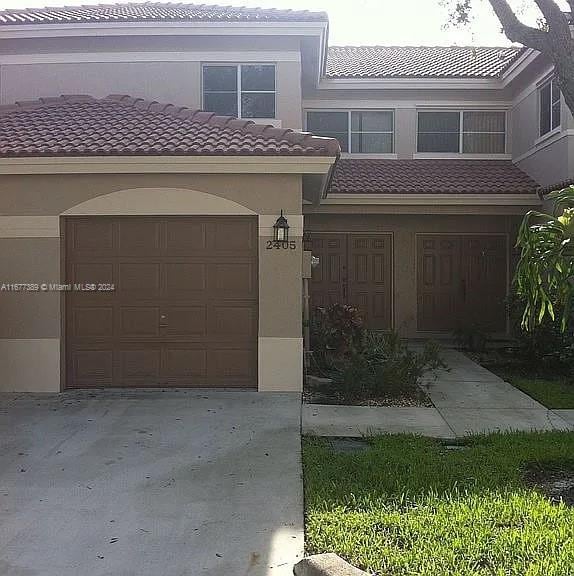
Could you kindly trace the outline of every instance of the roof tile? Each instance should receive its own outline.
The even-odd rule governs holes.
[[[519,57],[523,49],[512,47],[482,47],[382,46],[339,46],[329,47],[326,76],[330,78],[406,78],[423,77],[434,78],[455,77],[478,78],[498,78]]]
[[[269,9],[181,3],[146,2],[142,3],[106,4],[36,8],[10,9],[0,10],[0,26],[42,24],[83,23],[140,22],[198,22],[217,22],[221,21],[236,22],[274,22],[329,21],[325,12],[313,12],[305,10]]]
[[[337,141],[255,123],[155,102],[151,103],[125,96],[116,95],[101,100],[64,96],[0,107],[0,157],[34,156],[145,155],[237,155],[338,156],[340,149]]]
[[[360,194],[527,194],[537,192],[540,188],[538,184],[509,160],[433,160],[346,159],[339,159],[328,193]]]

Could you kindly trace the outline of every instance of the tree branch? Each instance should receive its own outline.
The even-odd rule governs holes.
[[[543,15],[553,35],[565,36],[570,37],[568,21],[564,13],[554,0],[535,0],[536,3]]]
[[[542,30],[528,26],[520,21],[506,0],[489,0],[492,7],[503,27],[505,34],[511,41],[519,43],[537,50],[541,52],[546,52],[548,48],[548,33]]]

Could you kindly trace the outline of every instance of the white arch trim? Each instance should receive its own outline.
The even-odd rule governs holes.
[[[207,193],[189,189],[169,188],[138,188],[136,189],[127,189],[96,197],[81,203],[65,211],[61,215],[207,215],[255,215],[255,212],[234,201]]]

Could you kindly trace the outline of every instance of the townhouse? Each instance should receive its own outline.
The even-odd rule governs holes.
[[[4,288],[0,293],[0,358],[6,370],[0,389],[55,391],[73,387],[234,386],[272,390],[302,390],[303,321],[304,252],[320,257],[310,279],[311,306],[340,302],[357,305],[372,329],[396,329],[409,338],[450,336],[455,329],[474,326],[502,338],[509,333],[507,308],[517,227],[526,211],[541,206],[541,190],[574,179],[574,119],[561,98],[550,61],[530,48],[472,47],[329,46],[327,13],[152,3],[0,11],[0,250]],[[77,290],[53,290],[49,283],[69,284]],[[29,285],[14,291],[13,283]]]

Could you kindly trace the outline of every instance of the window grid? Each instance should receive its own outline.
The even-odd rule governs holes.
[[[459,115],[459,143],[458,152],[452,152],[452,154],[465,154],[464,149],[464,134],[489,134],[504,135],[505,139],[504,152],[501,153],[506,153],[506,148],[507,144],[506,137],[508,126],[508,116],[506,111],[498,110],[485,110],[474,109],[470,110],[462,110],[458,111]],[[464,114],[467,112],[504,112],[505,116],[505,128],[504,132],[490,132],[468,131],[464,131]],[[445,112],[457,112],[452,110],[417,110],[417,123],[416,146],[417,153],[419,153],[419,146],[418,141],[419,137],[418,122],[418,114],[421,112],[432,112],[436,113]],[[426,153],[434,153],[432,152],[423,152]]]
[[[218,63],[216,64],[203,64],[202,68],[213,67],[228,67],[233,66],[236,68],[237,88],[237,102],[238,118],[243,119],[242,100],[242,94],[271,94],[276,95],[276,65],[267,63],[265,64],[254,63],[244,64],[226,64]],[[275,83],[275,90],[243,90],[242,85],[242,69],[244,65],[247,66],[266,66],[273,65],[275,76],[274,85]],[[205,89],[202,85],[202,110],[204,107]],[[276,102],[275,100],[274,107],[275,112],[274,117],[276,117]],[[202,83],[203,81],[203,73],[202,75]]]
[[[543,136],[555,130],[561,129],[561,91],[559,86],[557,77],[553,76],[538,87],[539,121],[539,135]],[[544,92],[547,92],[547,102],[544,101],[546,97]]]
[[[393,154],[395,150],[395,115],[394,110],[384,109],[365,109],[361,110],[355,109],[347,110],[333,109],[323,110],[325,109],[306,110],[306,122],[308,122],[307,118],[310,112],[321,112],[325,113],[332,112],[339,112],[337,113],[346,112],[347,114],[347,150],[351,153],[363,153],[361,152],[354,152],[352,148],[352,136],[355,134],[390,134],[392,137],[392,141],[391,152],[381,154]],[[392,117],[392,131],[376,131],[366,130],[358,131],[352,129],[352,114],[355,112],[384,112],[391,113]]]

